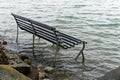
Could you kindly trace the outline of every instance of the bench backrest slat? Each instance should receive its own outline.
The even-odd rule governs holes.
[[[50,30],[54,30],[55,28],[52,27],[47,25],[33,20],[20,16],[16,15],[17,14],[12,14],[14,17],[27,21],[32,23],[33,24],[43,27],[45,27],[45,28]]]
[[[32,24],[36,30],[38,30],[49,35],[52,34],[51,36],[55,37],[54,32],[50,30],[40,27],[36,25],[34,25]],[[17,18],[17,20],[20,26],[21,25],[25,25],[27,27],[28,25],[28,28],[32,28],[31,23],[25,23],[27,22],[19,21]]]
[[[50,35],[50,32],[48,32],[43,29],[39,29],[36,27],[34,27],[35,31],[35,34],[44,34],[48,36],[50,36],[54,38],[56,38],[56,37],[52,32]],[[28,25],[20,22],[18,23],[20,27],[23,26],[28,29],[31,29],[33,31],[32,25],[30,28],[30,25]]]
[[[38,36],[42,38],[55,44],[57,44],[57,41],[56,41],[52,39],[50,38],[52,37],[46,36],[43,37],[43,35],[40,35],[36,34],[36,36]],[[32,33],[34,32],[30,29],[22,28],[20,29],[25,30],[30,33]]]
[[[62,34],[64,38],[65,37],[69,39],[77,42],[77,43],[81,43],[81,40],[78,39],[68,35],[60,32],[61,36]]]

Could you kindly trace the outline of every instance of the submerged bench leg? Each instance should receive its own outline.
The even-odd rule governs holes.
[[[85,47],[86,42],[85,41],[81,42],[83,43],[83,46],[81,50],[75,58],[76,61],[80,55],[81,53],[82,55],[82,63],[84,63],[85,59],[83,51]]]
[[[60,47],[58,45],[55,53],[54,64],[53,66],[56,67],[57,55],[60,49]]]
[[[33,22],[30,22],[32,26],[33,32],[33,57],[35,53],[34,52],[34,48],[35,36],[35,29],[32,23]]]
[[[18,43],[18,39],[19,33],[19,27],[21,25],[19,25],[17,20],[14,15],[14,18],[17,24],[17,34],[16,39],[16,43]],[[12,15],[13,15],[13,14],[12,13]]]
[[[34,47],[35,39],[35,35],[33,33],[33,50],[32,48],[33,56],[35,54],[34,51]]]
[[[17,25],[17,32],[16,43],[18,43],[18,41],[19,29]]]

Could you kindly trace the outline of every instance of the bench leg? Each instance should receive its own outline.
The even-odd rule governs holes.
[[[60,49],[60,47],[58,45],[55,53],[54,64],[53,66],[56,67],[57,55]]]
[[[33,56],[35,54],[34,51],[34,47],[35,39],[35,35],[33,33],[33,50],[32,48]]]
[[[81,42],[83,43],[83,46],[81,50],[75,58],[76,61],[80,55],[81,53],[82,55],[82,63],[84,63],[85,59],[83,51],[85,47],[86,42],[85,41]]]
[[[18,43],[19,32],[19,28],[17,24],[17,34],[16,39],[16,43]]]

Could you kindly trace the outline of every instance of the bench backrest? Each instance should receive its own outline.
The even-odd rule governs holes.
[[[78,44],[81,43],[81,40],[78,39],[73,37],[60,32],[55,29],[57,28],[52,27],[42,23],[29,19],[15,14],[12,14],[14,17],[18,25],[21,29],[33,34],[35,34],[35,35],[48,41],[58,45],[61,46],[61,47],[66,49],[69,48],[73,47]]]

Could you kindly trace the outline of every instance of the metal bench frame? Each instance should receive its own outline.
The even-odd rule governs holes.
[[[14,17],[16,21],[17,25],[17,34],[16,41],[18,44],[19,29],[19,28],[33,34],[33,55],[35,54],[34,51],[34,45],[35,39],[35,35],[39,37],[40,38],[42,38],[52,43],[57,45],[57,48],[55,54],[54,67],[56,63],[56,58],[58,53],[60,49],[61,46],[63,49],[67,49],[75,46],[76,45],[81,44],[82,42],[83,46],[82,48],[76,57],[75,56],[75,60],[77,60],[81,53],[82,55],[82,63],[84,63],[85,59],[83,51],[85,47],[86,42],[81,40],[68,35],[60,32],[55,28],[39,22],[32,20],[28,18],[23,17],[15,14],[11,13]]]

